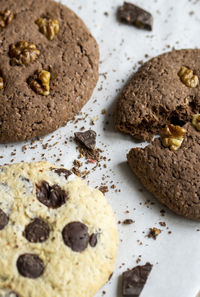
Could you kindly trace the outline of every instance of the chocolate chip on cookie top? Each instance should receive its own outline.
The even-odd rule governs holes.
[[[44,265],[43,262],[37,255],[33,254],[25,253],[27,254],[20,255],[17,261],[17,268],[20,274],[25,277],[34,279],[40,277],[43,273],[44,269]]]
[[[97,234],[93,233],[93,235],[92,233],[89,239],[89,243],[91,247],[95,247],[97,244]]]
[[[8,223],[9,219],[8,217],[2,209],[0,207],[0,230],[3,230]]]
[[[43,180],[41,184],[36,186],[37,187],[36,191],[36,195],[39,201],[45,205],[50,208],[56,208],[60,207],[64,204],[65,204],[68,198],[68,196],[66,192],[59,187],[61,186],[56,185],[50,186],[48,182],[44,181]]]
[[[26,239],[30,242],[36,243],[40,242],[41,243],[47,240],[49,236],[50,230],[48,224],[41,219],[39,218],[35,218],[32,222],[25,227],[24,235]]]
[[[62,168],[52,168],[51,170],[53,171],[60,176],[64,176],[66,180],[72,173],[72,172],[66,169]]]
[[[84,224],[80,222],[71,222],[65,226],[62,232],[63,239],[65,244],[70,247],[73,251],[80,252],[84,251],[87,248],[89,240],[88,227]]]

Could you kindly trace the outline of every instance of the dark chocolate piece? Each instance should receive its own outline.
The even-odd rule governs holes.
[[[96,143],[96,132],[92,130],[88,130],[84,132],[78,132],[74,133],[76,140],[77,140],[83,144],[83,145],[89,149],[95,149]]]
[[[97,244],[97,234],[93,233],[93,235],[92,233],[89,239],[89,243],[91,247],[95,247]]]
[[[125,23],[133,25],[139,28],[144,29],[151,31],[152,30],[153,18],[151,14],[143,9],[131,3],[125,2],[124,2],[123,6],[119,7],[118,12],[118,17],[121,22],[125,22]]]
[[[36,243],[40,242],[40,243],[45,241],[48,239],[50,231],[48,224],[41,219],[37,218],[35,218],[31,223],[26,226],[24,233],[25,238],[29,241],[32,242]]]
[[[59,187],[61,186],[56,185],[50,186],[47,181],[42,181],[41,185],[39,187],[37,184],[37,189],[36,194],[39,201],[45,205],[50,208],[57,208],[61,206],[67,201],[68,197],[66,192]]]
[[[145,284],[153,266],[149,263],[144,264],[146,265],[141,266],[137,266],[132,269],[127,271],[122,274],[122,293],[123,297],[138,297],[142,291]]]
[[[63,239],[65,244],[70,247],[73,251],[80,252],[84,251],[87,248],[89,240],[88,227],[84,224],[80,222],[71,222],[65,226],[62,232]]]
[[[123,224],[127,225],[132,224],[135,222],[131,219],[125,219],[123,222]]]
[[[62,168],[52,168],[52,170],[60,176],[64,176],[66,180],[72,173],[72,172],[66,169]]]
[[[8,224],[9,218],[8,217],[2,209],[0,207],[0,230],[4,229],[7,224]]]
[[[38,256],[34,254],[29,254],[27,253],[20,256],[19,257],[17,261],[17,268],[20,274],[25,277],[34,279],[40,277],[42,274],[44,270],[44,266],[43,262]]]

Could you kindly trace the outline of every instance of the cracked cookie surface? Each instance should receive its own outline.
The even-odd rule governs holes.
[[[0,92],[0,142],[6,142],[19,141],[46,134],[55,130],[59,127],[64,125],[80,110],[90,97],[97,82],[98,76],[99,53],[97,44],[93,37],[80,18],[68,8],[61,4],[50,0],[17,0],[1,0],[1,11],[10,10],[14,15],[12,21],[7,25],[0,29],[0,73],[3,80],[3,87]],[[9,48],[12,44],[16,44],[21,41],[24,41],[35,46],[41,54],[35,60],[27,65],[13,65],[10,63]],[[29,84],[29,78],[33,76],[36,72],[42,70],[49,71],[51,75],[50,88],[48,96],[43,96],[32,89]],[[36,22],[41,17],[58,21],[59,26],[59,30],[54,37],[53,40],[49,40],[40,30]],[[25,52],[25,57],[29,54]]]
[[[74,297],[92,297],[109,278],[114,269],[114,265],[117,251],[118,241],[117,230],[114,215],[103,194],[99,191],[88,186],[78,177],[64,169],[45,162],[23,163],[0,167],[0,293],[0,297],[14,296],[21,297],[37,297],[39,292],[42,297]],[[51,203],[45,204],[40,200],[42,196],[51,201],[55,201],[62,196],[68,196],[61,204],[57,204],[55,208],[51,208]]]

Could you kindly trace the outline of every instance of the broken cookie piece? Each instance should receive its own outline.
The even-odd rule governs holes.
[[[143,9],[131,3],[125,2],[124,2],[123,6],[119,7],[117,14],[120,21],[128,24],[133,25],[141,29],[145,29],[151,31],[152,29],[153,22],[153,18],[151,14]]]

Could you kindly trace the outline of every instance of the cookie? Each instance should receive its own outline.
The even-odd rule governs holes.
[[[3,143],[17,141],[22,141],[33,137],[47,134],[66,124],[83,106],[91,96],[98,79],[98,72],[99,56],[98,45],[81,19],[73,12],[62,4],[49,0],[17,0],[2,0],[0,11],[0,40],[1,44],[0,51],[0,142]]]
[[[148,191],[154,194],[159,201],[167,206],[176,213],[191,219],[200,221],[200,205],[199,201],[200,195],[199,191],[200,183],[199,173],[200,159],[199,150],[200,152],[200,132],[195,129],[189,122],[184,127],[187,131],[182,143],[177,150],[172,150],[168,147],[164,147],[160,138],[156,138],[153,143],[145,147],[144,149],[140,148],[135,148],[131,149],[127,156],[128,162],[132,170],[141,181]]]
[[[24,163],[2,166],[0,168],[0,266],[0,297],[37,297],[39,292],[42,297],[67,297],[89,297],[94,296],[97,291],[109,278],[114,269],[114,265],[117,251],[118,241],[117,230],[114,215],[103,194],[99,191],[88,186],[78,177],[67,170],[45,162]]]
[[[134,75],[123,91],[119,98],[116,108],[115,117],[115,125],[117,130],[127,133],[140,140],[151,140],[154,134],[158,133],[159,129],[164,125],[170,123],[174,124],[185,123],[191,119],[191,115],[199,111],[200,105],[200,87],[199,83],[200,75],[200,49],[184,49],[166,53],[156,57],[145,63]]]

